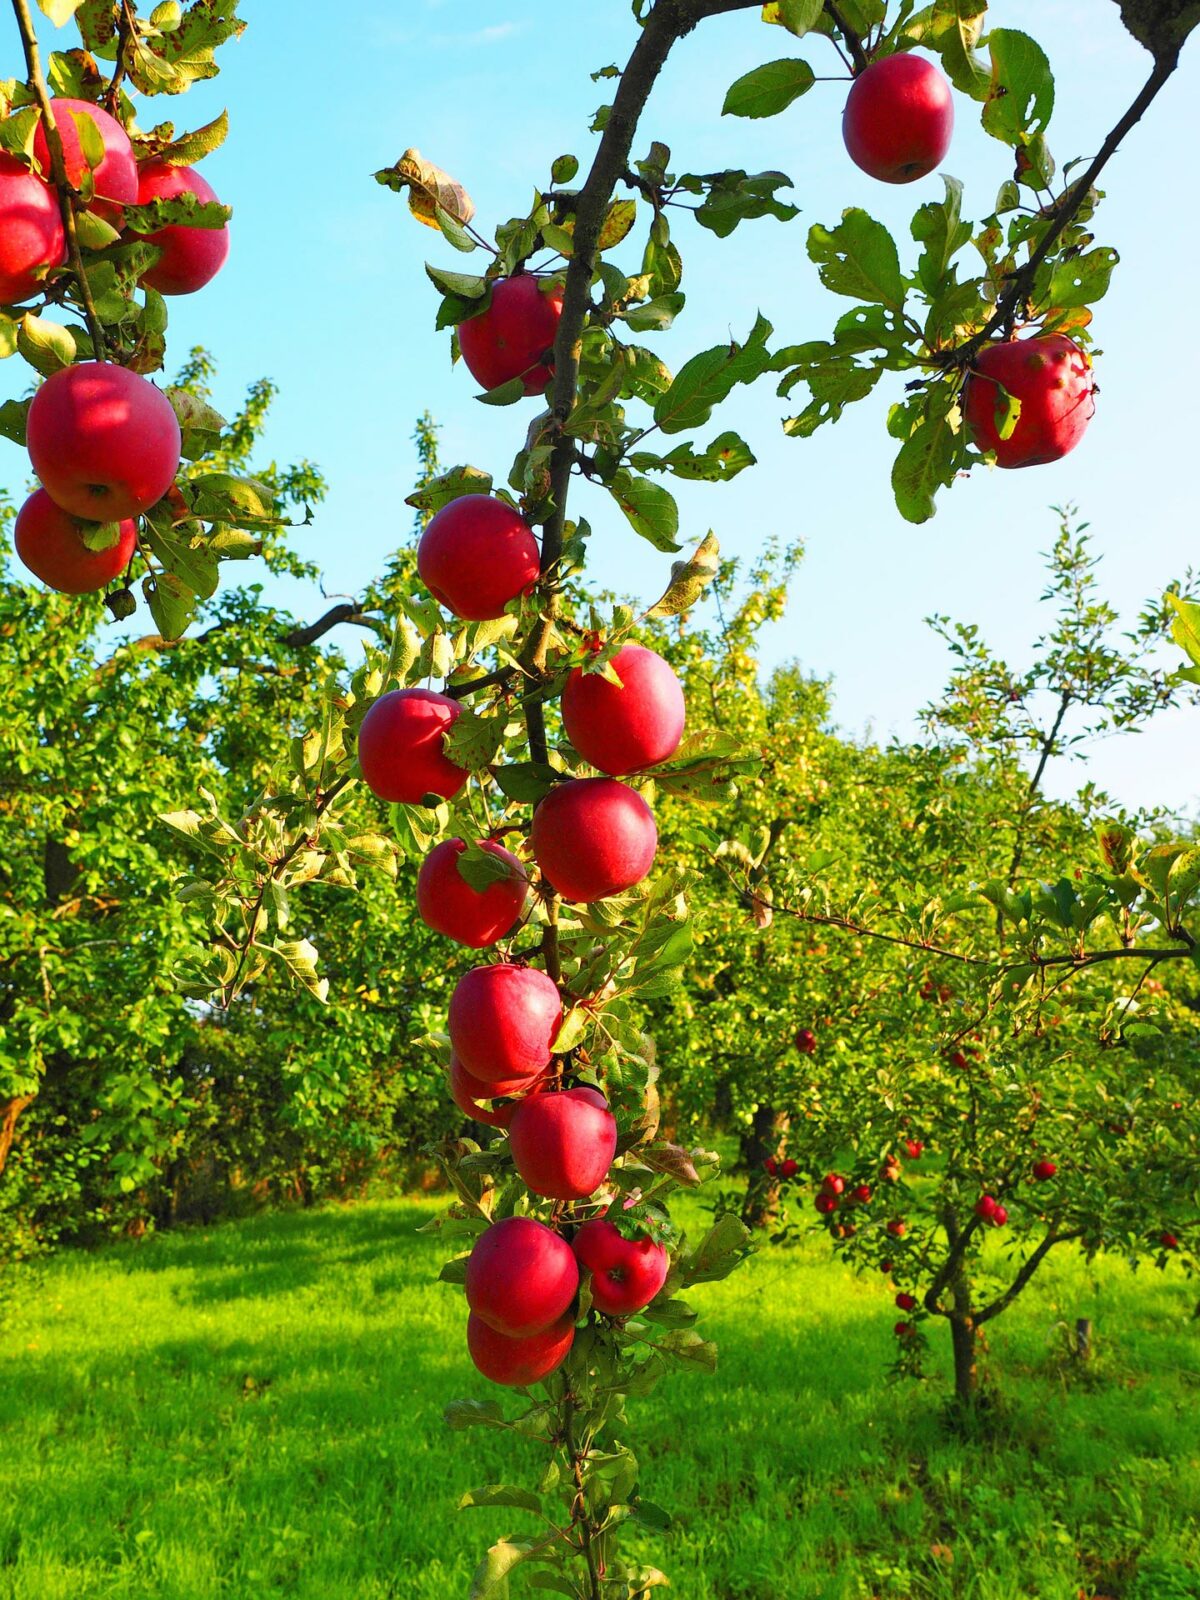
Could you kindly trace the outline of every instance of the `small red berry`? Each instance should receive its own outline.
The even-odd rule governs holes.
[[[895,1303],[898,1308],[905,1311],[910,1311],[915,1310],[918,1302],[915,1297],[909,1293],[905,1292],[899,1292],[895,1297]]]
[[[1038,1181],[1046,1181],[1054,1177],[1057,1171],[1057,1167],[1055,1163],[1048,1160],[1040,1160],[1033,1164],[1032,1171],[1033,1177]]]

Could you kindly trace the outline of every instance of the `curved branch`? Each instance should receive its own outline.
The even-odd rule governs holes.
[[[1049,1230],[1036,1248],[1023,1264],[1009,1288],[988,1306],[975,1315],[976,1326],[981,1326],[1005,1310],[1018,1296],[1032,1277],[1043,1259],[1054,1245],[1082,1237],[1082,1229],[1060,1234],[1056,1230],[1057,1224],[1051,1223]]]

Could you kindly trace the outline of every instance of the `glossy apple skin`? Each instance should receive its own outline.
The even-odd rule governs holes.
[[[44,489],[39,489],[26,501],[16,519],[13,536],[16,553],[28,570],[49,587],[63,593],[80,594],[103,589],[127,568],[137,543],[136,524],[132,521],[121,522],[118,543],[105,550],[92,550],[83,542],[78,522],[54,503]]]
[[[422,581],[437,601],[463,620],[492,620],[503,616],[507,604],[533,588],[539,576],[540,552],[532,531],[517,512],[500,499],[489,495],[464,495],[448,503],[428,522],[418,545],[418,570]]]
[[[934,171],[947,153],[953,131],[954,111],[950,83],[931,61],[907,52],[888,56],[871,64],[855,78],[843,113],[843,135],[846,148],[855,164],[877,180],[894,184],[910,183]]]
[[[450,1000],[448,1024],[452,1048],[468,1072],[481,1081],[492,1084],[539,1075],[551,1062],[551,1045],[562,1023],[562,1006],[558,989],[550,978],[541,970],[504,963],[473,968],[460,979]]]
[[[375,795],[385,801],[418,804],[429,794],[450,800],[463,788],[469,772],[450,761],[443,752],[443,737],[461,714],[461,706],[453,698],[419,687],[388,692],[373,703],[360,726],[357,745],[358,759],[364,780]]]
[[[146,379],[114,363],[84,362],[51,374],[34,395],[27,420],[27,446],[34,471],[51,497],[61,508],[86,521],[122,521],[139,515],[160,500],[173,483],[180,462],[181,430],[167,396]]]
[[[553,368],[541,359],[553,348],[563,304],[563,288],[557,283],[542,291],[540,279],[530,273],[494,282],[488,309],[457,326],[460,353],[469,371],[484,390],[490,390],[521,376],[526,396],[543,393],[553,375]]]
[[[575,1255],[563,1237],[539,1221],[528,1217],[510,1217],[494,1224],[479,1236],[468,1260],[465,1287],[469,1308],[491,1328],[509,1338],[523,1338],[542,1331],[561,1320],[570,1308],[578,1290],[579,1270]]]
[[[228,257],[230,244],[228,226],[212,229],[172,224],[142,238],[162,251],[158,261],[143,273],[141,281],[164,295],[188,294],[204,288],[223,267]],[[137,200],[140,205],[156,199],[174,199],[191,192],[202,202],[217,202],[218,198],[206,179],[193,168],[154,162],[143,167],[138,174]]]
[[[516,1170],[529,1189],[547,1198],[569,1201],[584,1199],[594,1193],[607,1175],[615,1154],[618,1134],[617,1123],[599,1091],[582,1086],[571,1090],[539,1094],[519,1104],[509,1126],[509,1143]]]
[[[655,652],[638,644],[627,644],[618,650],[610,663],[622,681],[620,688],[598,673],[587,673],[576,667],[569,676],[561,701],[564,727],[571,744],[585,760],[603,772],[616,777],[667,761],[677,750],[684,730],[685,708],[683,689],[671,666]]]
[[[469,1315],[467,1327],[468,1351],[477,1369],[493,1382],[515,1387],[527,1387],[546,1378],[562,1364],[574,1341],[575,1323],[569,1311],[557,1322],[537,1333],[518,1339],[509,1338],[493,1329],[481,1318],[474,1314]]]
[[[92,204],[91,208],[111,222],[119,222],[121,206],[135,202],[138,195],[137,167],[130,140],[121,124],[104,109],[87,101],[55,97],[51,104],[63,149],[67,178],[74,188],[80,188],[89,167],[81,146],[75,113],[88,116],[99,131],[106,153],[93,174],[95,198],[116,203],[108,206]],[[40,120],[33,141],[33,152],[45,177],[50,179],[51,159],[45,130]]]
[[[480,892],[471,887],[458,870],[458,859],[467,847],[462,838],[453,838],[437,844],[422,863],[415,887],[418,913],[430,928],[470,948],[481,949],[490,946],[510,932],[524,910],[529,886],[523,865],[516,857],[493,841],[482,841],[482,848],[505,864],[509,875]]]
[[[566,900],[586,903],[614,895],[639,883],[650,871],[656,854],[657,832],[652,812],[640,795],[628,786],[608,777],[571,780],[554,788],[536,807],[530,837],[536,861],[549,883]]]
[[[489,1126],[508,1128],[516,1109],[515,1103],[492,1107],[483,1103],[500,1094],[500,1087],[482,1083],[468,1074],[456,1057],[452,1056],[448,1076],[448,1084],[452,1100],[465,1116],[472,1120]]]
[[[38,268],[56,269],[66,260],[66,245],[60,208],[54,190],[9,154],[0,154],[0,304],[13,304],[39,293],[46,274],[39,274]]]
[[[963,413],[975,444],[982,451],[995,453],[997,467],[1012,469],[1049,463],[1065,457],[1080,442],[1094,414],[1092,368],[1082,350],[1064,334],[1052,334],[987,345],[978,355],[963,390]],[[1000,438],[996,415],[997,404],[1003,401],[1002,388],[1021,402],[1021,411],[1009,439]]]
[[[625,1239],[612,1223],[602,1217],[584,1223],[575,1235],[573,1249],[580,1266],[591,1271],[592,1304],[600,1311],[611,1316],[627,1316],[644,1308],[660,1291],[666,1279],[669,1262],[667,1250],[647,1237],[636,1240]]]

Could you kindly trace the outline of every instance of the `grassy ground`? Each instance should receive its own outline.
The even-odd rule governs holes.
[[[437,1241],[414,1233],[436,1202],[406,1199],[262,1218],[56,1261],[38,1293],[9,1321],[0,1343],[0,1596],[5,1600],[242,1600],[282,1594],[301,1600],[465,1600],[474,1561],[491,1538],[520,1526],[519,1513],[453,1510],[459,1493],[474,1484],[537,1478],[536,1445],[486,1432],[446,1433],[439,1417],[446,1398],[486,1392],[463,1352],[464,1309],[456,1291],[432,1281],[441,1255]],[[951,1596],[983,1600],[1179,1600],[1200,1595],[1200,1325],[1189,1319],[1195,1295],[1181,1278],[1063,1259],[992,1333],[989,1364],[1000,1379],[1004,1423],[987,1443],[965,1443],[940,1425],[945,1369],[926,1387],[884,1383],[895,1313],[884,1285],[848,1278],[815,1244],[810,1252],[764,1253],[730,1281],[691,1294],[723,1352],[718,1378],[675,1376],[634,1412],[646,1494],[678,1514],[673,1532],[645,1545],[685,1600],[933,1600]],[[1098,1360],[1085,1378],[1070,1373],[1054,1327],[1083,1314],[1096,1321]]]

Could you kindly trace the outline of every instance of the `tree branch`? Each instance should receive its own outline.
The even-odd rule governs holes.
[[[373,630],[377,627],[376,621],[363,611],[358,602],[344,602],[331,608],[313,623],[295,628],[283,636],[283,643],[293,648],[303,648],[313,644],[336,626],[347,623]],[[201,637],[207,638],[213,629]]]
[[[1014,1301],[1032,1277],[1043,1259],[1054,1245],[1082,1237],[1082,1229],[1060,1234],[1056,1230],[1056,1224],[1052,1223],[1047,1234],[1024,1263],[1008,1289],[987,1307],[976,1313],[975,1323],[979,1327],[1001,1313]]]
[[[865,70],[869,64],[862,39],[846,20],[835,0],[825,0],[825,12],[841,33],[850,52],[854,70],[856,75]]]
[[[96,360],[107,360],[103,329],[99,320],[83,266],[75,220],[74,203],[75,191],[68,180],[64,153],[41,63],[36,33],[27,0],[11,0],[22,41],[29,81],[39,104],[50,157],[52,181],[58,195],[71,268],[76,282]]]

